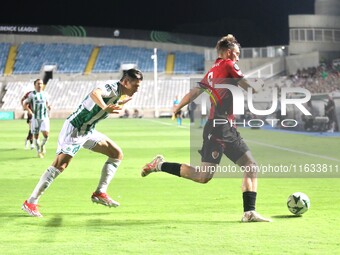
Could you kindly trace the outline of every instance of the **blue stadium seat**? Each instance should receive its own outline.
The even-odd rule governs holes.
[[[132,63],[136,64],[141,71],[146,72],[153,72],[153,61],[150,56],[153,55],[153,49],[142,48],[138,47],[116,46],[101,46],[98,57],[95,65],[92,72],[96,73],[115,72],[119,72],[121,64],[128,63]],[[165,69],[167,52],[162,50],[158,50],[157,54],[158,58],[158,72],[165,72]]]
[[[177,51],[173,53],[175,54],[174,74],[188,74],[203,73],[204,71],[204,58],[203,54],[201,54],[190,52],[181,52]]]
[[[10,47],[10,43],[0,43],[0,75],[3,75],[5,66],[6,64],[7,59],[9,52]]]
[[[84,45],[61,43],[42,44],[38,43],[22,43],[18,49],[16,60],[13,73],[16,74],[35,73],[39,73],[43,65],[50,64],[57,65],[57,73],[83,73],[87,63],[90,55],[94,45]]]
[[[83,73],[93,49],[95,45],[83,45],[63,43],[35,43],[27,42],[21,44],[18,48],[13,74],[18,74],[39,73],[44,65],[57,65],[57,73]],[[119,72],[122,63],[135,63],[142,72],[153,72],[154,63],[151,57],[153,54],[153,49],[137,47],[119,46],[101,46],[96,62],[92,71],[94,73],[100,73]],[[174,74],[189,74],[202,73],[204,70],[204,58],[203,54],[182,52],[176,51],[175,56]],[[158,50],[158,72],[163,73],[165,72],[167,52],[163,50]]]

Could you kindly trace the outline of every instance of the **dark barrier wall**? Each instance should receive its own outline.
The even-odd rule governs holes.
[[[0,34],[27,34],[63,36],[86,37],[116,38],[125,39],[150,41],[180,44],[186,44],[198,46],[205,46],[210,47],[216,43],[219,38],[215,37],[207,37],[203,36],[173,33],[158,31],[135,30],[131,29],[106,28],[75,26],[38,26],[16,25],[0,25]]]

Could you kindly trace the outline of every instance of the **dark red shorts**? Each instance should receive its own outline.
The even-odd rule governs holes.
[[[234,126],[230,126],[229,122],[228,124],[218,125],[215,127],[213,127],[213,121],[209,119],[204,128],[203,137],[203,143],[202,148],[199,152],[201,155],[201,161],[210,163],[219,164],[223,154],[227,156],[234,163],[250,149],[248,147]]]

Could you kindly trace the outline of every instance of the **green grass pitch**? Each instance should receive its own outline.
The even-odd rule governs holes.
[[[190,162],[190,146],[189,123],[185,119],[183,128],[178,128],[174,120],[123,119],[108,119],[98,124],[97,128],[118,143],[124,152],[124,159],[108,190],[110,195],[121,203],[120,207],[111,209],[91,202],[90,197],[96,186],[106,157],[83,149],[79,152],[64,173],[60,175],[42,197],[39,203],[43,218],[30,217],[20,209],[24,200],[29,196],[41,175],[54,159],[57,137],[64,120],[52,120],[50,139],[47,146],[47,156],[43,159],[37,158],[34,151],[24,150],[24,141],[27,131],[27,125],[24,120],[8,121],[0,121],[0,197],[0,254],[198,254],[340,254],[339,218],[340,214],[340,178],[288,178],[284,175],[280,178],[259,178],[257,209],[262,215],[273,218],[273,223],[239,223],[242,215],[241,182],[240,177],[230,178],[215,178],[207,184],[199,184],[163,173],[155,173],[145,178],[140,177],[140,168],[158,153],[163,154],[167,160],[175,162]],[[258,164],[286,165],[325,164],[333,167],[333,172],[340,163],[340,137],[316,137],[259,130],[240,129],[241,134],[247,141]],[[301,217],[295,217],[287,210],[286,201],[289,195],[297,191],[306,193],[311,198],[311,209]],[[233,164],[224,159],[223,164]],[[199,134],[203,131],[197,128]]]

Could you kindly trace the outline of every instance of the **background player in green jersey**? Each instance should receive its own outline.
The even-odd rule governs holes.
[[[48,102],[48,98],[47,94],[43,90],[43,81],[40,79],[35,79],[34,84],[35,90],[29,93],[28,97],[24,102],[24,107],[27,112],[32,115],[31,126],[31,131],[33,135],[33,142],[36,148],[38,155],[38,157],[43,158],[46,152],[45,145],[48,139],[50,128],[50,122],[48,112],[51,108]],[[43,136],[42,142],[40,144],[39,133],[42,132]]]

